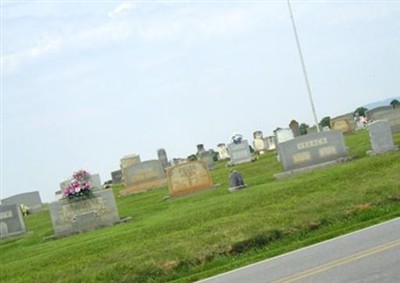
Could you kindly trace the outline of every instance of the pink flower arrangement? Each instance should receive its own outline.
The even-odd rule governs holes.
[[[89,181],[90,174],[87,171],[83,170],[79,170],[73,174],[72,178],[69,185],[64,189],[63,195],[65,198],[72,199],[87,197],[89,197],[92,193],[93,186],[92,185]]]

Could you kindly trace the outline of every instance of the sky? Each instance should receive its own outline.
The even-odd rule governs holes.
[[[53,201],[60,182],[70,178],[73,172],[81,169],[100,174],[102,182],[111,179],[110,172],[119,169],[120,158],[130,154],[139,154],[142,161],[157,159],[157,149],[165,148],[169,159],[187,156],[197,151],[196,144],[204,144],[206,149],[216,148],[219,143],[229,143],[233,134],[240,133],[252,143],[254,131],[261,130],[265,136],[270,136],[277,127],[286,128],[292,119],[313,126],[314,120],[286,1],[7,1],[1,0],[1,199],[24,192],[39,191],[43,202]],[[326,116],[335,117],[372,102],[400,96],[400,1],[293,1],[291,4],[311,88],[318,121]]]

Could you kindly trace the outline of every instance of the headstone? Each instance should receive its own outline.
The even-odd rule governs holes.
[[[198,144],[197,147],[197,155],[199,155],[201,153],[206,151],[203,144]]]
[[[229,154],[228,153],[228,149],[224,143],[221,143],[217,145],[217,149],[219,160],[225,160],[230,158]]]
[[[264,154],[266,150],[266,145],[264,140],[262,131],[255,131],[253,134],[253,139],[254,137],[253,143],[254,151],[260,154]]]
[[[102,227],[110,226],[120,221],[115,201],[114,195],[111,189],[94,191],[92,197],[80,200],[74,200],[62,199],[49,204],[49,208],[54,232],[55,236],[65,236],[77,233],[86,232]]]
[[[112,172],[111,171],[111,175],[113,184],[118,184],[122,182],[122,170],[117,170]]]
[[[246,187],[242,176],[238,171],[234,170],[232,170],[232,172],[229,177],[230,188],[228,190],[231,192],[233,192]]]
[[[386,106],[382,107],[378,107],[371,110],[368,110],[367,113],[368,121],[384,120],[388,120],[389,123],[392,131],[392,133],[396,133],[400,132],[400,108],[394,108],[391,106]]]
[[[292,120],[289,124],[289,128],[292,130],[294,137],[297,137],[301,135],[300,130],[299,124],[296,120]]]
[[[372,150],[367,152],[370,155],[374,155],[384,153],[391,151],[397,151],[399,147],[394,144],[392,134],[391,128],[389,122],[386,120],[378,120],[369,124],[368,126]]]
[[[122,176],[124,184],[125,184],[126,173],[126,169],[133,165],[141,162],[140,157],[139,155],[135,154],[130,154],[132,155],[127,155],[121,158],[120,163],[120,167],[122,172]]]
[[[159,160],[150,160],[144,162],[136,163],[125,169],[126,174],[125,179],[126,188],[120,191],[120,196],[125,196],[140,192],[146,191],[152,189],[160,187],[166,184],[166,178],[164,169]]]
[[[349,133],[355,130],[356,128],[356,123],[354,119],[354,114],[355,113],[351,112],[346,114],[335,117],[330,120],[330,125],[332,130],[340,131],[345,134]]]
[[[211,188],[213,185],[211,175],[207,167],[203,162],[199,161],[193,161],[177,165],[171,168],[167,172],[169,192],[172,197],[185,195],[187,194],[204,190]]]
[[[322,126],[322,131],[327,132],[325,131],[329,131],[332,130],[328,127],[330,126],[324,126],[323,128]]]
[[[3,205],[7,205],[16,204],[19,206],[23,204],[24,205],[28,207],[30,212],[33,212],[38,211],[42,209],[42,203],[39,192],[38,191],[34,191],[32,192],[28,192],[19,194],[6,198],[2,199],[1,202]]]
[[[232,143],[228,144],[228,151],[231,159],[230,161],[230,165],[235,165],[243,163],[251,162],[252,160],[252,156],[250,150],[249,145],[247,140],[241,140],[241,142],[239,143]]]
[[[170,167],[171,165],[169,161],[168,162],[167,154],[165,149],[162,148],[157,150],[157,154],[158,158],[162,165],[164,169]]]
[[[266,150],[269,151],[275,150],[276,149],[276,145],[275,143],[276,137],[274,136],[269,136],[264,138],[264,142],[266,146]]]
[[[334,163],[347,158],[347,151],[345,146],[343,134],[339,131],[330,131],[328,132],[323,132],[301,136],[291,140],[278,144],[278,150],[281,163],[285,172],[295,170],[311,167],[317,165]]]
[[[2,204],[0,207],[0,238],[5,238],[25,233],[26,232],[26,228],[21,210],[19,204]]]
[[[312,126],[308,128],[307,129],[307,134],[311,134],[318,133],[318,129],[317,126],[313,125],[315,126]]]
[[[208,150],[199,153],[199,159],[205,163],[207,165],[208,169],[213,169],[215,168],[215,164],[213,156],[214,155],[212,150]]]
[[[289,140],[293,139],[294,137],[293,131],[289,128],[284,128],[286,129],[280,129],[276,131],[275,130],[276,140],[278,144]]]

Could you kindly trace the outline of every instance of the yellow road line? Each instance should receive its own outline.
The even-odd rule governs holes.
[[[382,252],[386,250],[400,245],[400,240],[394,240],[396,241],[389,242],[384,244],[352,255],[330,262],[319,266],[287,277],[274,282],[275,283],[287,283],[294,282],[298,280],[303,279],[336,267],[356,260],[378,253]]]

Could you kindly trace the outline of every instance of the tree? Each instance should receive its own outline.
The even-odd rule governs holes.
[[[307,134],[307,130],[309,127],[310,126],[304,123],[302,123],[299,125],[300,133],[301,135],[305,135]]]
[[[354,116],[355,116],[357,112],[359,116],[366,116],[366,112],[368,109],[364,107],[358,107],[354,112]]]
[[[396,99],[395,99],[391,101],[390,104],[393,108],[397,108],[400,107],[400,102]]]
[[[331,118],[328,116],[325,117],[321,120],[319,124],[321,128],[326,127],[326,126],[330,128],[330,122]]]

